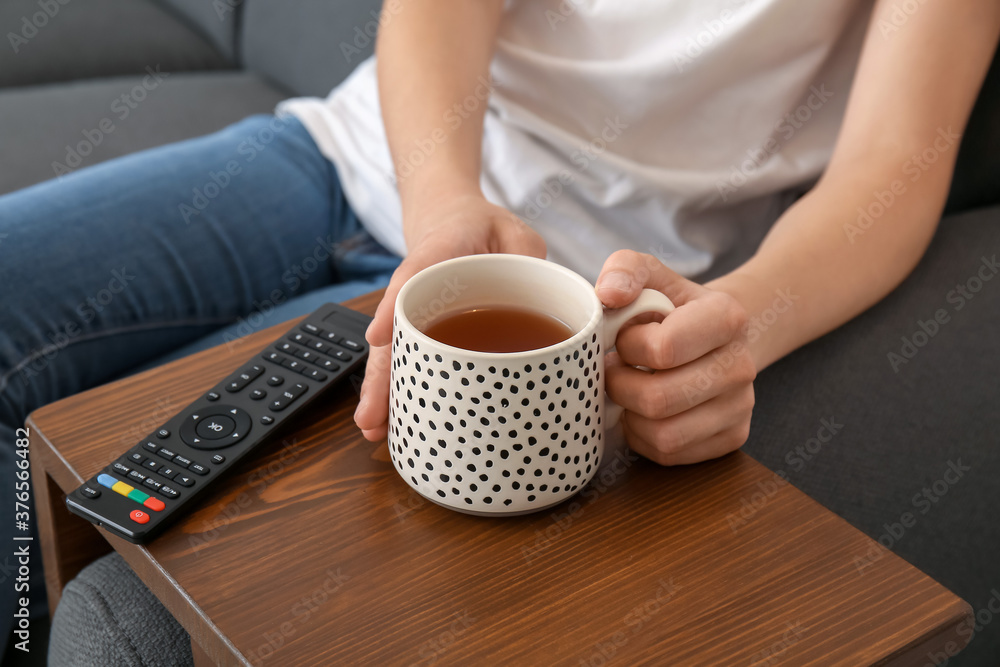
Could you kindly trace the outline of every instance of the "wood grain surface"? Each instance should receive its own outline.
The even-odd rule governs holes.
[[[587,490],[552,510],[524,517],[496,519],[463,515],[424,501],[394,473],[385,443],[367,443],[351,421],[357,396],[349,385],[320,400],[217,485],[194,512],[145,548],[100,533],[121,553],[212,660],[220,664],[285,665],[519,664],[812,665],[924,664],[927,653],[959,640],[956,629],[972,612],[966,603],[741,453],[699,465],[664,470],[620,450]],[[65,493],[99,471],[142,435],[136,425],[154,427],[166,408],[181,409],[288,327],[288,322],[226,345],[46,406],[31,415],[33,456]],[[373,313],[378,293],[347,304]],[[77,518],[57,515],[53,523]]]

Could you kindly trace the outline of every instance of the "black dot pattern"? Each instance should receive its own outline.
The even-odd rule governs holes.
[[[556,504],[578,492],[594,476],[603,453],[603,420],[604,362],[599,334],[518,359],[502,360],[434,349],[434,342],[410,340],[396,325],[392,345],[391,390],[388,440],[392,461],[400,475],[424,497],[460,510],[502,514],[534,511]]]

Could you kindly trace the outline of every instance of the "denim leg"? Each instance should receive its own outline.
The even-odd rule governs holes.
[[[214,134],[117,159],[0,198],[0,544],[0,643],[6,638],[14,607],[10,549],[13,527],[14,431],[32,409],[108,380],[251,313],[267,300],[290,300],[336,281],[342,272],[332,255],[334,245],[359,233],[361,227],[343,197],[335,171],[297,120],[257,115]],[[40,562],[34,562],[31,598],[45,605]]]

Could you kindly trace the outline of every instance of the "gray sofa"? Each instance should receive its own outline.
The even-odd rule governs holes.
[[[3,0],[0,4],[0,24],[8,44],[0,47],[0,154],[0,194],[26,187],[59,174],[147,148],[212,132],[249,115],[270,112],[281,99],[296,95],[324,95],[371,52],[378,0]],[[118,557],[111,554],[83,571],[69,587],[55,616],[52,637],[52,664],[186,664],[191,659],[184,630],[148,595],[138,604],[135,595],[121,595],[121,587],[144,588]],[[887,315],[873,314],[860,318],[838,333],[794,355],[763,375],[758,393],[762,416],[755,424],[748,451],[773,467],[782,467],[785,443],[802,432],[798,424],[775,417],[794,403],[803,414],[816,414],[839,401],[828,389],[844,384],[829,363],[830,350],[878,363],[879,350],[867,349],[857,330]],[[1000,197],[1000,64],[995,60],[963,142],[947,210],[958,229],[969,230],[968,243],[990,242],[996,247]],[[829,480],[804,478],[792,481],[875,537],[880,533],[880,516],[859,517],[855,500]],[[903,319],[921,303],[921,295],[940,293],[939,281],[925,275],[905,284],[887,305]],[[123,620],[137,613],[148,614],[161,630],[154,641]],[[818,378],[801,373],[806,365],[828,370],[820,380],[828,390],[805,396],[797,387]],[[938,278],[946,273],[949,257],[932,253],[928,260]],[[906,406],[883,396],[884,406],[906,420]],[[865,411],[864,400],[853,410]]]

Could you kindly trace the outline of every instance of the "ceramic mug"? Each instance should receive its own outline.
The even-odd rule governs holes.
[[[394,466],[406,482],[423,497],[452,509],[474,514],[511,515],[540,511],[573,496],[593,478],[604,452],[604,430],[613,412],[620,413],[604,395],[604,353],[613,346],[621,325],[641,313],[669,313],[675,307],[664,294],[645,289],[636,301],[622,309],[605,311],[591,284],[578,274],[548,261],[517,255],[493,254],[462,257],[436,264],[415,275],[400,289],[394,311],[388,444]],[[453,347],[430,338],[422,331],[439,316],[485,306],[511,306],[548,314],[564,322],[574,334],[560,343],[539,349],[510,353],[489,353]]]

